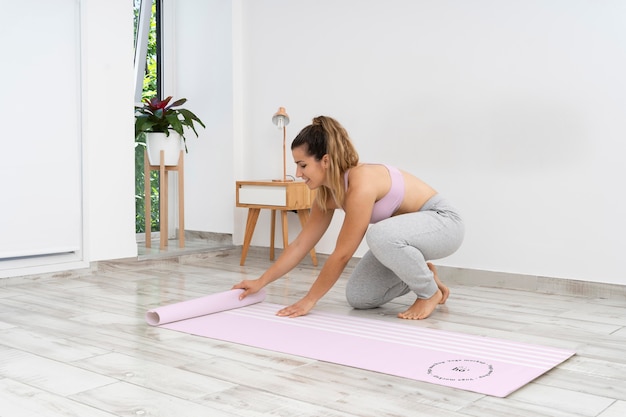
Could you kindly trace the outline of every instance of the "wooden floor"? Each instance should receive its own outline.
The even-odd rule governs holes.
[[[463,285],[453,285],[451,298],[428,319],[414,325],[573,349],[577,355],[504,399],[193,336],[145,325],[144,314],[150,308],[225,290],[243,278],[255,278],[269,265],[266,249],[252,248],[245,267],[239,267],[240,248],[204,252],[168,259],[131,260],[99,263],[97,269],[88,273],[0,280],[0,417],[44,416],[110,417],[117,416],[210,417],[233,416],[331,417],[436,416],[586,416],[623,417],[626,413],[626,306],[624,301],[531,293],[522,291]],[[303,295],[319,271],[306,260],[297,270],[268,287],[268,302],[289,304]],[[342,292],[350,267],[332,291],[315,308],[340,313],[349,311]],[[405,298],[368,314],[388,321],[412,299]]]

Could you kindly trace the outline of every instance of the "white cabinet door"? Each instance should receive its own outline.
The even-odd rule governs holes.
[[[0,261],[15,258],[75,252],[81,250],[82,209],[81,174],[80,5],[78,0],[30,0],[26,1],[3,1],[0,16],[0,163]]]

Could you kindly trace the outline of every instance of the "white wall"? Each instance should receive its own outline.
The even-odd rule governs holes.
[[[241,244],[246,211],[234,208],[234,180],[278,177],[281,172],[281,137],[269,119],[279,106],[285,106],[292,119],[287,131],[291,138],[317,114],[337,117],[351,133],[364,161],[393,163],[424,178],[459,206],[467,221],[467,238],[460,251],[440,263],[459,267],[626,284],[619,260],[626,225],[623,187],[626,96],[626,35],[621,26],[626,17],[626,3],[619,1],[546,0],[521,2],[429,0],[339,1],[167,0],[176,3],[175,64],[169,79],[172,95],[189,97],[189,107],[209,125],[199,140],[191,136],[186,167],[186,217],[188,229],[233,233],[235,244]],[[135,256],[132,115],[132,7],[126,0],[104,2],[81,0],[83,103],[85,261]],[[259,221],[253,244],[267,246],[269,222],[266,214]],[[332,251],[339,221],[316,249],[324,254]],[[298,230],[297,221],[291,219],[292,234]]]
[[[206,125],[206,129],[199,127],[197,139],[191,130],[186,134],[188,150],[185,161],[185,230],[232,233],[234,192],[233,173],[233,106],[232,7],[230,1],[220,0],[164,0],[164,19],[164,96],[172,95],[175,99],[183,97],[189,99],[184,107],[194,112]]]
[[[134,140],[133,25],[133,11],[132,2],[125,0],[112,0],[104,2],[96,0],[81,0],[82,19],[83,93],[83,145],[85,149],[84,164],[86,231],[85,229],[87,261],[93,261],[133,257],[138,254],[135,234]]]
[[[481,0],[465,1],[390,0],[385,2],[356,0],[264,1],[242,0],[242,44],[243,161],[234,169],[239,179],[271,178],[280,174],[281,164],[280,136],[269,120],[279,105],[286,107],[292,121],[287,130],[291,138],[315,116],[321,114],[334,116],[346,126],[365,161],[393,163],[425,179],[459,206],[467,222],[467,239],[459,252],[439,263],[459,267],[625,284],[626,280],[619,261],[624,244],[626,201],[623,191],[626,94],[626,31],[626,3],[619,1],[552,0],[511,2]],[[259,221],[253,244],[267,246],[268,216]],[[241,243],[246,210],[236,210],[234,243]],[[329,238],[316,247],[320,252],[331,253],[338,226],[334,225]]]

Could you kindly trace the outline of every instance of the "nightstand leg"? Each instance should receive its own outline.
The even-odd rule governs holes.
[[[275,257],[275,229],[276,219],[275,217],[276,211],[275,209],[271,209],[271,226],[270,235],[271,233],[270,240],[270,260],[273,261]]]
[[[241,266],[243,266],[247,255],[256,224],[260,213],[260,209],[254,208],[249,208],[248,213],[245,232],[244,241],[240,263]]]
[[[305,225],[308,220],[309,216],[309,210],[307,209],[305,210],[299,210],[297,211],[300,222],[303,229]],[[315,248],[311,248],[310,255],[314,266],[318,266],[318,263],[316,255]]]
[[[283,239],[283,251],[287,248],[288,244],[288,222],[287,211],[285,210],[281,210],[282,231]]]

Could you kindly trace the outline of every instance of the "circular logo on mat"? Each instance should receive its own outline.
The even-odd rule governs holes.
[[[428,375],[441,380],[450,381],[471,381],[487,377],[493,372],[493,366],[478,360],[457,359],[459,360],[450,360],[434,363],[428,370]]]

